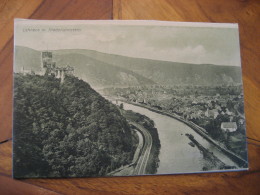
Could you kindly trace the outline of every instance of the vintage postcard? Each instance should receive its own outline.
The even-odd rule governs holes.
[[[238,24],[196,23],[150,21],[88,21],[70,20],[57,21],[16,19],[15,24],[14,46],[13,147],[13,178],[20,178],[128,176],[160,174],[170,174],[248,170],[243,91],[238,26]]]

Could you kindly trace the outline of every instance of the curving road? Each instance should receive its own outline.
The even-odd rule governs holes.
[[[146,174],[146,168],[149,158],[149,156],[151,151],[152,145],[152,137],[148,131],[148,130],[143,127],[135,122],[129,121],[129,125],[130,124],[134,126],[141,132],[144,137],[144,144],[143,149],[139,158],[136,163],[135,169],[134,170],[133,175],[142,175]]]

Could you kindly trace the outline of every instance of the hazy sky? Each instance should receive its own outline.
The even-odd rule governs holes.
[[[152,22],[144,25],[140,25],[141,22],[136,25],[132,23],[127,25],[121,23],[117,24],[113,23],[110,25],[102,23],[97,24],[91,23],[78,22],[64,24],[65,22],[60,23],[52,21],[48,23],[44,21],[39,22],[30,20],[24,20],[20,22],[16,21],[15,30],[15,44],[32,48],[37,50],[76,49],[90,49],[106,53],[110,53],[133,57],[154,59],[161,60],[199,64],[206,63],[221,65],[227,65],[240,66],[240,62],[239,39],[237,26],[233,24],[209,27],[209,24],[205,25],[201,24],[191,26],[190,23],[179,25],[172,23],[158,23]]]

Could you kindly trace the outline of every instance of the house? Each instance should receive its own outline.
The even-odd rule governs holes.
[[[238,122],[240,126],[241,125],[244,125],[245,121],[246,120],[241,119],[240,118]]]
[[[234,115],[234,113],[228,110],[230,109],[226,108],[226,114],[230,116],[233,115]]]
[[[222,122],[221,125],[221,129],[226,132],[233,132],[237,130],[237,126],[236,122]]]
[[[219,114],[217,109],[215,109],[209,110],[208,107],[205,113],[206,118],[207,117],[214,118],[215,119]]]
[[[203,112],[201,111],[203,110],[198,110],[197,113],[198,116],[201,116]]]
[[[227,107],[227,100],[223,99],[219,99],[221,100],[218,100],[221,107]]]
[[[197,105],[199,103],[195,100],[193,100],[191,104],[193,105]]]

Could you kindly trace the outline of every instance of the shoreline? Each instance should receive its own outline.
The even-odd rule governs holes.
[[[179,116],[175,114],[171,114],[164,111],[158,110],[154,108],[152,108],[148,106],[137,103],[127,101],[122,99],[118,99],[118,101],[119,101],[137,106],[142,107],[156,113],[164,115],[175,119],[187,125],[188,126],[204,138],[215,146],[226,155],[233,161],[238,164],[238,165],[240,168],[247,167],[248,162],[235,154],[231,151],[221,146],[214,140],[206,134],[206,130],[201,127],[200,127],[192,122],[184,120]]]
[[[204,166],[203,169],[204,170],[206,171],[209,170],[209,167],[213,167],[212,166],[216,168],[221,170],[224,169],[233,169],[237,167],[235,166],[230,166],[226,164],[223,162],[211,152],[200,144],[194,137],[192,134],[184,134],[191,140],[191,143],[195,144],[191,147],[195,147],[196,146],[203,154],[204,159],[210,161],[211,163],[211,165],[208,165],[208,167]]]
[[[136,165],[140,157],[143,150],[144,146],[145,139],[143,133],[138,129],[131,129],[134,131],[138,132],[142,138],[142,140],[141,141],[139,135],[139,142],[137,147],[136,148],[135,153],[133,159],[131,163],[120,167],[114,170],[107,174],[107,176],[131,176],[135,170],[136,169]],[[119,173],[123,171],[124,171],[128,174],[122,174],[116,175]],[[133,167],[132,170],[125,170],[127,169],[131,168],[129,167]]]

